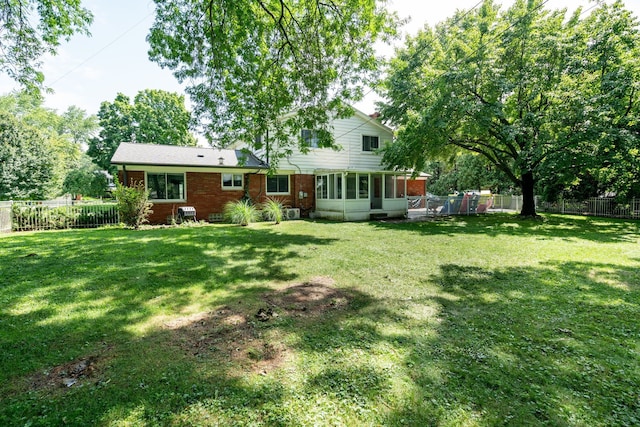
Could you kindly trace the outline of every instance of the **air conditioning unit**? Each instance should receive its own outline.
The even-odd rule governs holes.
[[[290,220],[295,219],[300,219],[300,209],[298,208],[287,208],[285,213],[286,213],[287,220],[288,219]]]

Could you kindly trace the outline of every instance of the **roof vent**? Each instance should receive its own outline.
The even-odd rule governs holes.
[[[224,157],[219,157],[219,165],[224,165]]]
[[[197,157],[200,158],[204,158],[204,155],[202,154],[198,154]]]

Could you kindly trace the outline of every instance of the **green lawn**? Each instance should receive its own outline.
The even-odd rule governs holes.
[[[0,235],[0,425],[119,425],[412,425],[540,425],[603,426],[640,424],[640,233],[638,222],[576,217],[545,216],[543,221],[525,220],[502,214],[415,223],[339,223],[300,221],[242,227],[219,225],[133,230],[108,229]]]

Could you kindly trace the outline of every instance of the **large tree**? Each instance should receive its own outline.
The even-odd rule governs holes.
[[[119,93],[113,102],[103,102],[98,113],[99,124],[101,128],[98,136],[90,139],[87,154],[92,157],[95,163],[105,170],[113,170],[110,162],[113,154],[121,142],[148,143],[187,146],[194,146],[198,143],[193,135],[189,130],[191,123],[191,113],[186,109],[184,96],[160,90],[148,90],[139,91],[133,102],[126,95]]]
[[[75,33],[89,34],[88,29],[93,19],[92,14],[86,9],[81,6],[80,0],[6,0],[0,4],[0,65],[0,72],[4,73],[27,89],[39,91],[44,81],[44,76],[39,69],[41,65],[41,57],[46,53],[55,54],[61,40],[68,40]]]
[[[290,134],[299,135],[302,128],[317,129],[322,146],[330,146],[333,142],[328,127],[329,118],[334,114],[343,115],[349,112],[348,102],[359,99],[380,68],[380,62],[375,56],[375,43],[393,32],[398,19],[386,11],[384,0],[156,0],[156,19],[148,38],[151,46],[149,58],[172,71],[179,80],[188,84],[187,90],[195,106],[195,112],[207,135],[221,144],[239,139],[254,143],[255,137],[269,133],[268,140],[277,141],[282,152],[290,146]],[[256,141],[256,149],[266,139]],[[296,111],[296,115],[284,115]]]
[[[56,196],[63,193],[62,185],[68,172],[76,167],[81,157],[82,149],[86,144],[88,138],[97,128],[97,122],[95,116],[88,116],[85,111],[74,106],[69,107],[66,112],[61,115],[54,110],[43,106],[43,100],[42,96],[23,91],[0,96],[0,110],[10,114],[18,120],[23,126],[37,129],[43,143],[42,149],[46,152],[46,156],[50,158],[54,166],[52,180],[47,184],[50,188],[49,195]]]
[[[397,142],[386,151],[385,160],[389,165],[422,169],[427,159],[457,150],[467,150],[483,155],[521,188],[524,199],[521,215],[535,215],[534,187],[541,174],[571,174],[591,166],[604,146],[616,151],[623,140],[637,148],[637,136],[632,132],[638,113],[638,32],[636,20],[618,2],[612,5],[601,5],[585,18],[580,10],[567,19],[565,11],[546,11],[542,0],[517,0],[511,8],[503,12],[491,1],[487,0],[479,8],[467,13],[460,12],[434,29],[426,28],[399,50],[391,65],[384,92],[388,100],[383,106],[383,115],[399,126]]]
[[[51,155],[50,149],[45,137],[35,129],[23,123],[7,112],[0,111],[0,200],[44,199],[52,195],[54,174],[54,159]]]

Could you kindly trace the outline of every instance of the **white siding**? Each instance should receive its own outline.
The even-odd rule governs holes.
[[[357,113],[348,119],[338,119],[332,122],[335,143],[341,149],[337,150],[326,148],[312,148],[306,155],[296,150],[288,159],[280,160],[279,169],[295,169],[304,174],[312,174],[317,170],[343,170],[366,171],[384,171],[381,161],[382,156],[371,152],[362,151],[362,135],[378,136],[380,148],[386,143],[390,143],[393,137],[392,132],[387,128],[379,124],[373,119],[361,113]]]

